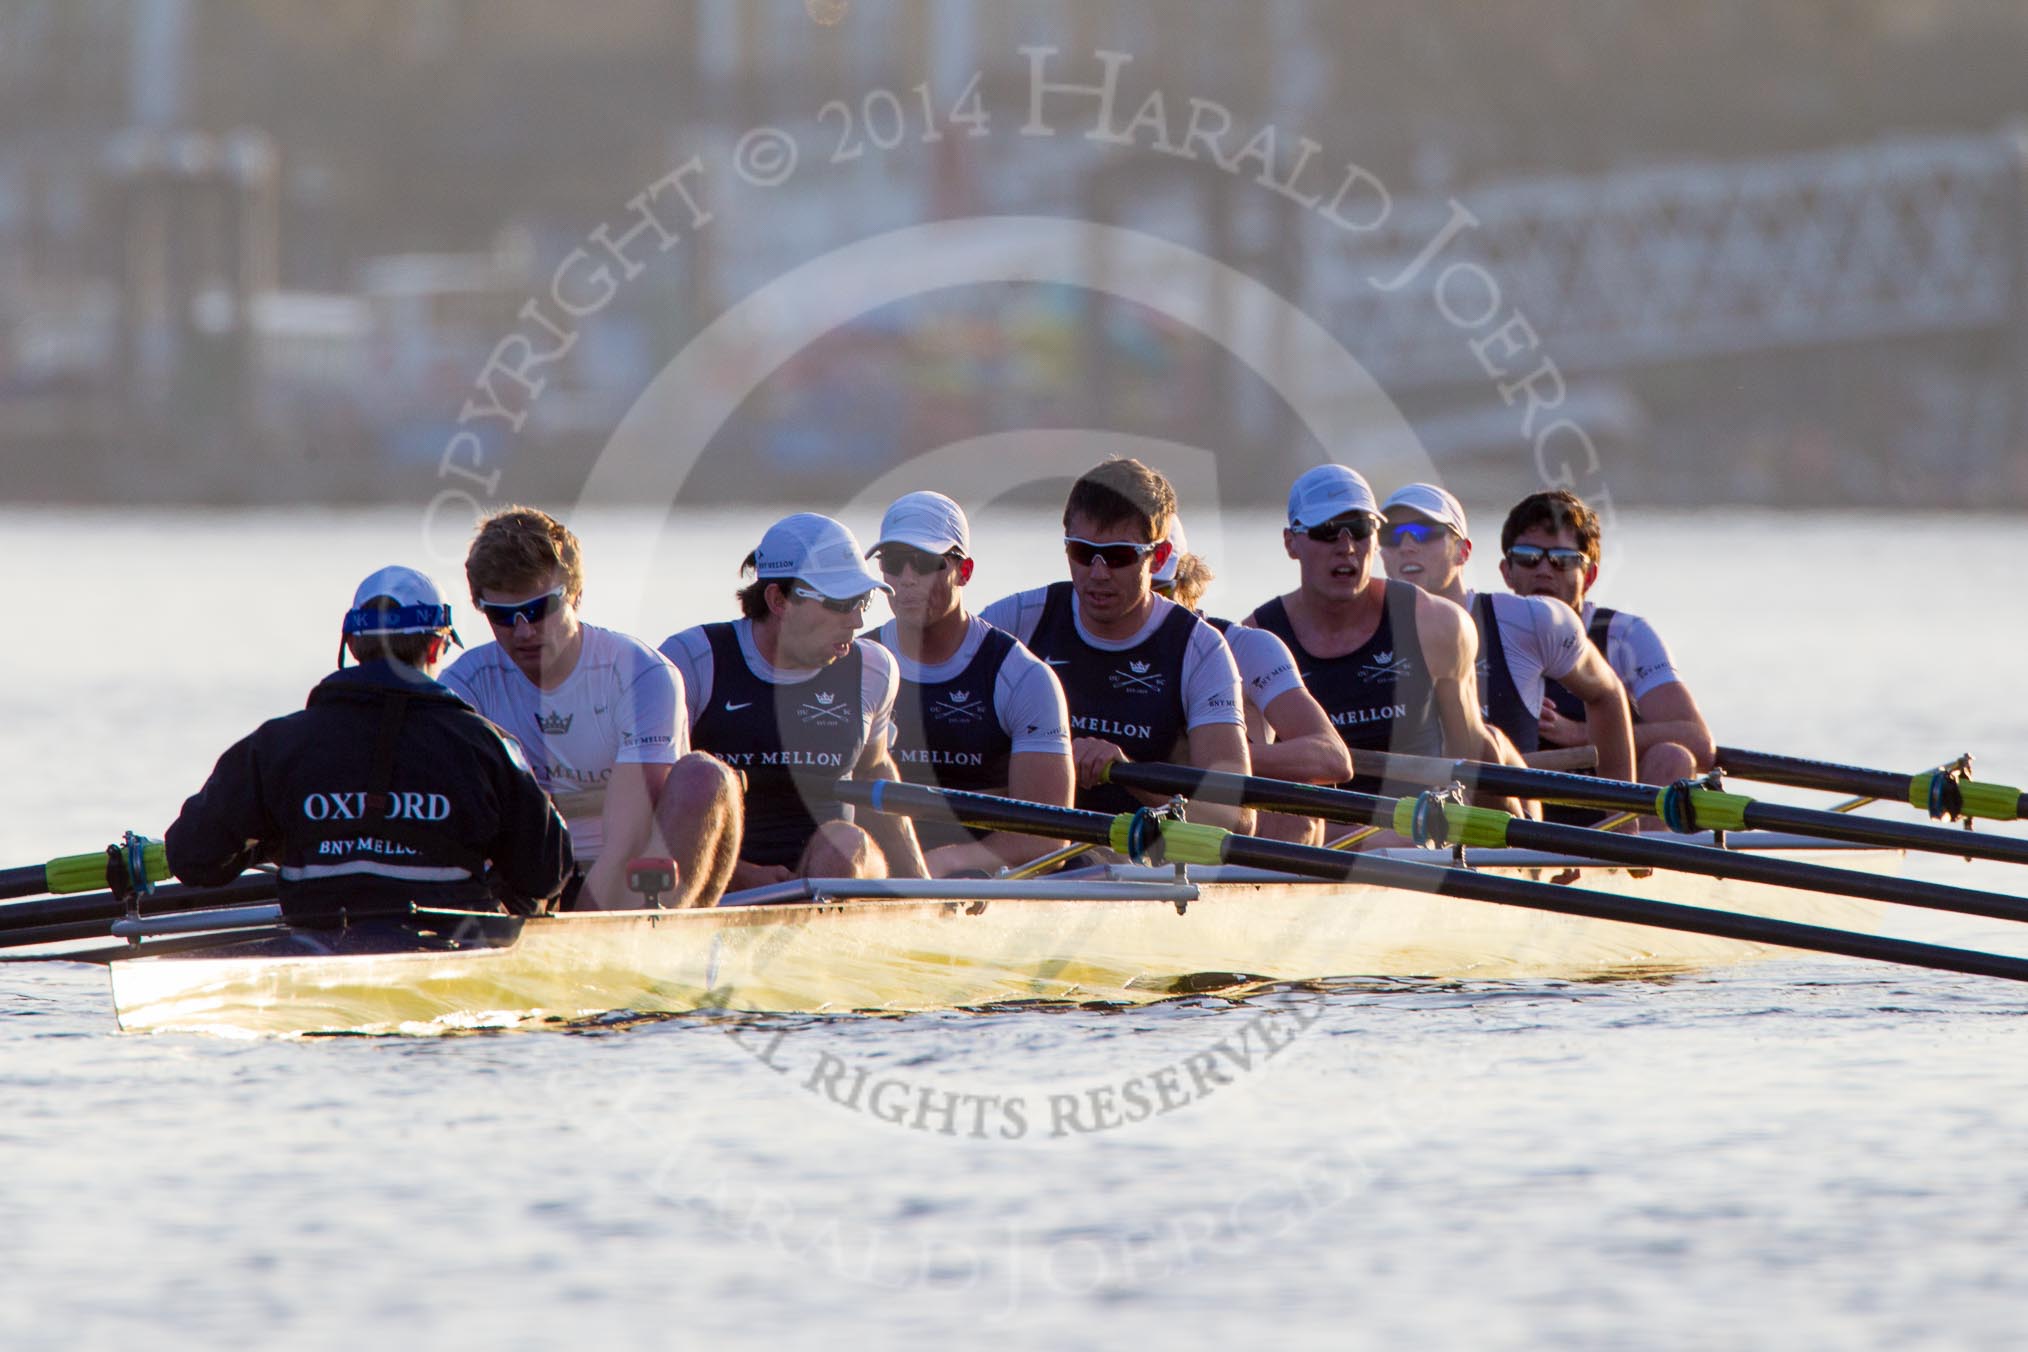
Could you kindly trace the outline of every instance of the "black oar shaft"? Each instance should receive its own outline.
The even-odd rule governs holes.
[[[1354,881],[1590,918],[1701,934],[1737,941],[2028,982],[2028,960],[1848,932],[1819,926],[1646,900],[1593,890],[1476,873],[1472,871],[1223,833],[1223,861],[1333,881]],[[1110,844],[1114,819],[1104,814],[1020,802],[891,781],[839,781],[834,787],[840,800],[900,815],[929,811],[948,812],[970,825],[991,829],[1026,830],[1051,837]]]
[[[0,906],[0,948],[105,934],[109,923],[127,914],[127,905],[108,891]],[[164,914],[274,899],[277,888],[276,879],[268,873],[247,875],[216,888],[197,888],[172,885],[157,888],[139,907],[142,916]],[[56,929],[84,927],[82,933],[63,933],[54,937],[33,937]]]
[[[1581,827],[1515,818],[1505,826],[1509,846],[1560,853],[1638,867],[1658,868],[2028,923],[2028,899],[1982,890],[1888,876],[1683,842],[1605,832]],[[1394,821],[1394,800],[1335,788],[1152,763],[1119,763],[1110,768],[1110,781],[1127,787],[1188,796],[1202,792],[1221,802],[1240,801],[1257,808],[1317,816],[1336,821],[1389,825]]]
[[[1744,942],[2028,982],[2028,960],[1844,931],[1826,927],[1549,884],[1368,855],[1351,856],[1343,873],[1310,866],[1316,855],[1346,859],[1344,852],[1245,837],[1232,837],[1226,854],[1230,862],[1296,873],[1374,883],[1479,901],[1699,934]]]
[[[1467,788],[1500,795],[1564,802],[1652,814],[1656,811],[1656,787],[1476,762],[1361,752],[1356,759],[1392,779],[1425,784],[1463,783]],[[2028,865],[2028,839],[1757,802],[1745,808],[1744,824],[1751,829],[1782,831],[1864,844]]]
[[[47,891],[47,866],[42,864],[0,870],[0,899],[13,898],[34,895]]]
[[[1913,777],[1909,775],[1729,747],[1717,748],[1717,764],[1727,773],[1741,778],[1808,789],[1907,803]]]
[[[1917,780],[1926,777],[1729,747],[1717,748],[1718,764],[1727,772],[1741,778],[1827,792],[1850,794],[1917,807],[1924,805],[1917,791]],[[2017,793],[2011,798],[2013,819],[2028,818],[2028,793]],[[1997,813],[1975,811],[1970,803],[1962,804],[1968,815],[2008,815],[2005,796],[1985,806],[1998,809]],[[1986,786],[1987,792],[2001,796],[2012,792],[1995,785]]]

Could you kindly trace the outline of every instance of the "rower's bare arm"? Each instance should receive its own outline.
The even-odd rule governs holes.
[[[615,765],[607,787],[601,821],[601,855],[588,870],[580,904],[583,909],[630,909],[640,904],[627,890],[627,863],[648,851],[654,820],[654,801],[668,777],[670,766],[623,763]]]
[[[1447,758],[1499,763],[1520,759],[1505,737],[1495,737],[1483,720],[1477,685],[1478,641],[1475,622],[1462,607],[1425,591],[1416,597],[1418,627],[1424,659],[1432,678],[1437,713]],[[1480,794],[1476,799],[1482,806],[1497,807],[1519,817],[1527,815],[1527,806],[1515,799],[1494,799]]]
[[[1250,734],[1250,751],[1254,775],[1319,784],[1341,784],[1353,775],[1352,756],[1322,706],[1305,688],[1284,691],[1271,701],[1264,712],[1266,725],[1274,733],[1272,742]],[[1248,714],[1250,729],[1256,714],[1249,707]]]
[[[1499,745],[1483,722],[1476,678],[1478,643],[1475,625],[1461,606],[1429,593],[1418,593],[1416,617],[1423,657],[1434,686],[1436,709],[1444,741],[1444,754],[1449,758],[1499,762]]]
[[[1673,742],[1686,748],[1695,760],[1698,771],[1707,771],[1715,764],[1716,754],[1715,740],[1694,697],[1685,684],[1671,681],[1648,692],[1639,702],[1639,710],[1644,721],[1633,730],[1637,750],[1643,752],[1653,745]]]
[[[1252,774],[1252,763],[1244,727],[1238,724],[1215,723],[1191,728],[1187,735],[1187,752],[1190,764],[1203,769],[1221,770],[1243,775]],[[1219,803],[1200,797],[1192,799],[1189,811],[1190,820],[1250,834],[1256,822],[1253,809],[1237,805]]]
[[[906,816],[881,813],[858,813],[859,823],[880,847],[886,857],[890,876],[901,878],[926,878],[930,875],[911,822]],[[882,739],[876,739],[865,746],[851,777],[863,781],[877,779],[900,780],[899,771]]]
[[[1597,754],[1596,771],[1601,777],[1629,781],[1636,778],[1635,744],[1629,706],[1624,687],[1599,650],[1587,643],[1580,651],[1577,665],[1561,679],[1564,686],[1586,704],[1585,731]]]

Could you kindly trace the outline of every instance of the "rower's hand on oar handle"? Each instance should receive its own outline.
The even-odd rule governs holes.
[[[1070,747],[1079,787],[1093,788],[1106,783],[1105,774],[1107,767],[1117,762],[1124,762],[1132,759],[1117,745],[1101,738],[1074,738]]]
[[[1545,746],[1570,747],[1588,741],[1589,731],[1586,721],[1567,718],[1558,711],[1552,703],[1544,702],[1539,718],[1539,739]]]
[[[727,892],[740,891],[790,881],[796,877],[795,871],[787,866],[756,863],[741,858],[736,864],[727,885]]]

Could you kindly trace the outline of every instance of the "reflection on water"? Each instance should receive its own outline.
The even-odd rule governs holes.
[[[883,1345],[1090,1345],[1163,1337],[1477,1346],[1996,1345],[2012,1339],[2028,1283],[2013,1262],[2028,1179],[2023,993],[1969,978],[1804,960],[1648,981],[1476,984],[1337,982],[1123,1011],[1075,1008],[892,1018],[610,1020],[550,1033],[246,1043],[113,1034],[103,972],[69,965],[0,966],[1,1339],[7,1347],[146,1344],[354,1346],[363,1339],[519,1347],[587,1340],[804,1346],[864,1327]],[[358,575],[421,550],[408,516],[119,517],[0,515],[29,572],[0,670],[12,774],[0,789],[0,867],[100,845],[126,826],[159,830],[227,742],[298,701],[333,656],[337,618]],[[1972,749],[1995,778],[2028,776],[2028,719],[2003,685],[1937,679],[1942,654],[1955,672],[2023,670],[2028,630],[1992,619],[1997,597],[1882,561],[1873,520],[1724,515],[1623,521],[1599,596],[1649,615],[1671,643],[1724,741],[1908,768]],[[732,568],[765,522],[760,518],[683,522],[668,547],[688,566],[649,573],[659,522],[586,521],[591,619],[661,636],[728,610]],[[1213,609],[1234,613],[1289,583],[1269,518],[1226,521]],[[980,523],[978,599],[1046,579],[1052,522],[1003,518]],[[2008,532],[1941,520],[1896,526],[1896,557],[1951,557],[1957,578],[2005,577]],[[1922,860],[1912,872],[2023,890],[2009,871]],[[1992,921],[1909,919],[1921,937],[2000,937]],[[1272,1056],[1242,1030],[1270,1013],[1298,1031]],[[1203,1084],[1186,1058],[1223,1043]]]

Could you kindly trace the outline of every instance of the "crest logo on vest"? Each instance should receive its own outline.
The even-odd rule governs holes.
[[[574,720],[574,714],[566,715],[550,712],[538,714],[538,723],[542,734],[550,736],[560,736],[568,733]]]
[[[1373,681],[1388,679],[1400,679],[1409,675],[1415,670],[1413,664],[1408,657],[1398,657],[1392,652],[1382,652],[1375,655],[1372,661],[1362,665],[1357,672],[1358,680]]]
[[[931,717],[943,722],[968,726],[984,721],[984,699],[976,698],[968,690],[951,690],[945,699],[933,701],[930,706]]]
[[[846,724],[856,711],[855,706],[849,703],[838,703],[836,694],[823,690],[814,696],[814,703],[806,702],[798,705],[798,713],[802,723],[829,726]]]
[[[1166,673],[1150,671],[1150,663],[1143,661],[1130,661],[1125,669],[1115,669],[1110,675],[1110,683],[1114,689],[1137,694],[1160,694],[1166,686]]]

